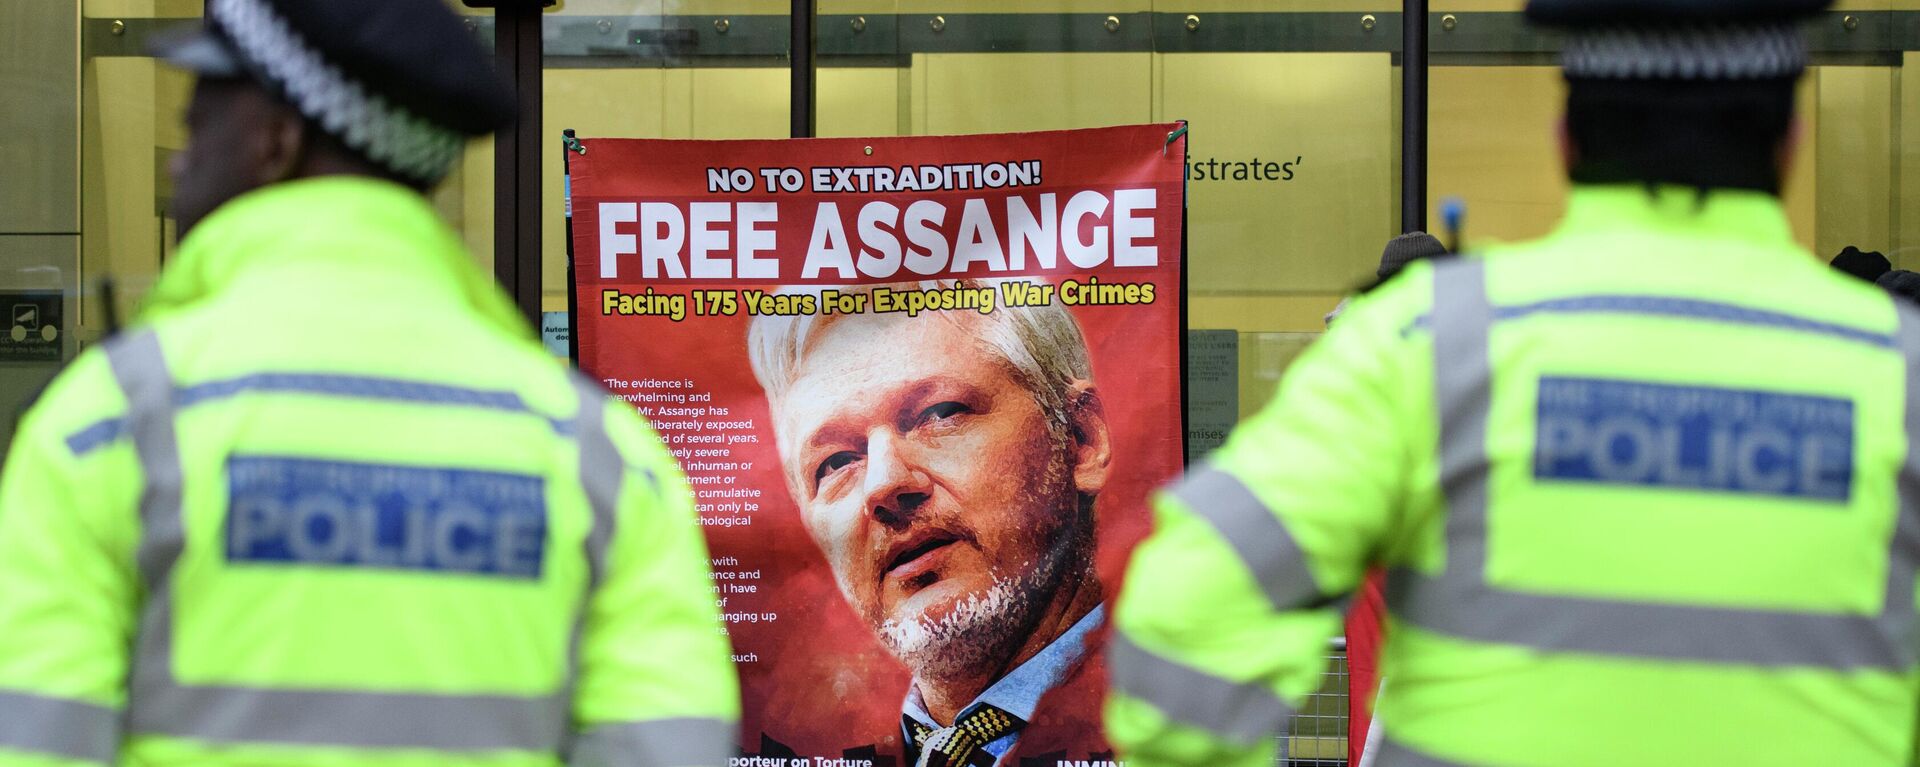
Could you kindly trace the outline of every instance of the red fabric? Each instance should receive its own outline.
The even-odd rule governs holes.
[[[1374,694],[1377,689],[1379,652],[1384,629],[1385,608],[1383,595],[1384,571],[1376,569],[1369,572],[1353,604],[1346,620],[1347,658],[1349,677],[1349,721],[1348,752],[1350,765],[1359,765],[1369,728]]]
[[[700,509],[714,565],[742,582],[714,595],[725,615],[742,685],[741,730],[748,755],[871,758],[900,754],[900,706],[909,678],[847,602],[792,498],[775,438],[773,412],[749,364],[748,326],[776,285],[918,284],[921,280],[999,276],[1055,292],[1084,334],[1114,446],[1112,468],[1099,494],[1096,561],[1105,593],[1115,594],[1131,547],[1149,531],[1148,494],[1180,473],[1183,437],[1177,413],[1165,406],[1179,394],[1185,143],[1166,138],[1182,126],[1161,124],[1080,131],[949,137],[720,141],[582,139],[590,151],[570,158],[579,365],[651,416],[672,451],[701,483]],[[965,240],[1011,232],[1009,199],[1021,198],[1031,210],[1060,210],[1086,191],[1110,202],[1044,234],[1063,241],[1117,244],[1115,193],[1150,189],[1154,202],[1133,218],[1153,225],[1153,237],[1128,235],[1127,244],[1154,254],[1149,265],[1122,264],[1116,255],[1084,269],[1069,258],[950,259]],[[1021,741],[1022,762],[1059,750],[1076,759],[1110,750],[1099,730],[1101,675],[1095,662],[1053,694]],[[863,254],[859,213],[874,205],[902,210],[923,203],[947,212],[923,227],[881,222],[887,236],[937,238],[947,266],[928,274],[897,264],[855,276],[833,266],[808,273],[832,253]],[[924,170],[1000,161],[1044,161],[1044,183],[1020,187],[853,192],[840,189],[847,173],[867,166]],[[635,254],[635,237],[655,237],[621,211],[661,204],[681,229],[663,262]],[[772,204],[775,222],[694,224],[690,205],[717,203],[727,212],[749,203]],[[1142,303],[1096,305],[1060,292],[1095,282],[1126,286]],[[753,258],[774,270],[745,278],[747,229],[776,241]],[[642,312],[629,314],[609,309],[608,298],[640,298]],[[667,264],[666,277],[647,277],[647,263]],[[649,399],[661,392],[694,397],[683,401]],[[934,246],[910,244],[919,259]],[[945,309],[919,317],[940,323]],[[661,313],[660,300],[680,299]]]

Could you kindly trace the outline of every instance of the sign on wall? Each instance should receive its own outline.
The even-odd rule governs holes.
[[[1045,765],[1111,758],[1099,727],[1106,614],[1129,548],[1147,532],[1146,495],[1179,472],[1184,435],[1180,407],[1184,139],[1173,124],[981,136],[771,141],[588,140],[570,163],[580,366],[647,416],[686,471],[712,553],[717,592],[742,676],[744,753],[765,765],[903,766],[955,724],[994,736],[981,748],[1003,765]]]
[[[1189,330],[1187,334],[1187,418],[1186,423],[1189,457],[1196,460],[1220,447],[1239,420],[1239,333],[1233,330]]]
[[[62,359],[63,309],[63,295],[57,291],[23,291],[19,292],[0,292],[0,311],[6,311],[4,326],[0,326],[0,362],[57,362]]]
[[[571,355],[569,338],[571,330],[567,311],[548,311],[541,314],[541,337],[543,345],[549,353],[562,357],[567,357]]]

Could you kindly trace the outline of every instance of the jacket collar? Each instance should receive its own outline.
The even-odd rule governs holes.
[[[470,260],[457,236],[442,223],[426,198],[398,184],[360,176],[327,176],[274,184],[230,200],[194,227],[142,306],[138,319],[146,323],[194,305],[234,288],[239,281],[282,276],[284,284],[294,282],[298,271],[319,269],[354,276],[342,282],[365,284],[373,294],[377,287],[396,288],[420,299],[450,301],[464,305],[479,319],[499,331],[531,340],[532,330],[505,294]]]
[[[1748,241],[1757,244],[1794,247],[1791,227],[1783,205],[1777,197],[1758,191],[1718,189],[1702,195],[1698,190],[1673,186],[1649,187],[1630,185],[1578,185],[1571,190],[1560,234],[1580,234],[1630,230],[1708,239]]]

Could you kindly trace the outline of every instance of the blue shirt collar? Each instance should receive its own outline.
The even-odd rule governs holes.
[[[1031,722],[1041,697],[1060,682],[1085,656],[1087,635],[1104,622],[1104,604],[1090,611],[1053,642],[992,685],[960,711],[962,718],[981,705],[991,705],[1015,716],[1025,722]],[[910,688],[903,704],[903,716],[930,728],[940,728],[927,711],[917,681]],[[997,757],[1003,756],[1018,738],[1017,731],[987,745],[985,750]],[[908,744],[912,742],[912,733],[902,724]]]

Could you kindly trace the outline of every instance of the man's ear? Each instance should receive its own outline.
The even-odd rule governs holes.
[[[1095,495],[1104,488],[1111,471],[1112,441],[1110,430],[1101,399],[1090,381],[1079,380],[1069,387],[1069,406],[1073,464],[1073,479],[1078,492]]]
[[[1564,170],[1570,175],[1579,162],[1579,148],[1573,140],[1564,114],[1556,123],[1555,137]]]
[[[276,105],[269,112],[262,129],[257,185],[262,186],[288,180],[301,175],[310,150],[310,129],[303,117],[293,109]]]
[[[1797,154],[1805,138],[1806,128],[1804,120],[1796,113],[1789,123],[1788,131],[1776,148],[1775,161],[1780,180],[1779,186],[1783,189],[1792,172]]]

